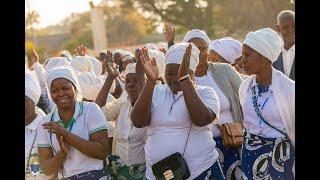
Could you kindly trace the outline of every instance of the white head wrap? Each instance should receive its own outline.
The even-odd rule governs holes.
[[[208,43],[206,44],[209,45],[210,40],[205,31],[197,29],[192,29],[192,30],[187,32],[182,41],[183,42],[188,42],[190,39],[195,38],[197,37],[202,39],[206,41],[204,42]]]
[[[96,76],[100,76],[102,73],[102,65],[100,61],[94,57],[89,57],[91,61],[93,66],[93,70]]]
[[[165,57],[163,53],[161,51],[157,50],[148,50],[148,54],[150,59],[154,57],[156,59],[157,65],[159,72],[159,77],[164,77],[165,69]]]
[[[82,92],[79,83],[77,75],[75,71],[70,67],[57,67],[50,70],[47,75],[47,79],[46,80],[49,92],[50,92],[51,84],[53,81],[54,80],[60,78],[64,78],[72,82],[75,87],[77,91],[77,100],[80,101],[82,100]]]
[[[50,58],[46,60],[48,62],[46,63],[45,64],[45,70],[48,71],[52,69],[53,68],[63,66],[70,66],[70,62],[64,57],[54,57]]]
[[[243,43],[247,45],[262,55],[267,58],[272,62],[276,61],[281,51],[281,41],[279,35],[275,31],[270,28],[264,28],[258,30],[254,32],[249,32],[246,36],[246,37]]]
[[[72,56],[69,51],[65,50],[63,50],[60,52],[60,56],[63,57],[67,58],[68,59],[72,59]]]
[[[89,100],[95,100],[103,85],[103,80],[97,76],[92,73],[89,72],[86,72],[78,74],[79,85],[80,85],[82,91],[83,97]]]
[[[125,76],[130,73],[136,73],[136,63],[129,63],[126,68],[124,76]]]
[[[41,90],[37,77],[34,75],[29,71],[25,71],[25,95],[31,99],[34,103],[36,105],[37,105],[41,95]]]
[[[189,45],[191,43],[182,42],[180,43],[175,44],[169,48],[167,52],[165,57],[166,61],[166,64],[181,64],[183,60],[183,57],[185,53],[186,49]],[[192,43],[191,44],[192,46],[190,60],[190,70],[194,71],[195,72],[197,65],[198,67],[199,60],[199,56],[200,52],[198,48]]]
[[[242,53],[242,46],[241,42],[230,37],[226,37],[224,38],[215,40],[210,42],[209,45],[209,49],[214,51],[216,52],[227,61],[232,64],[234,64],[235,59],[241,57]]]
[[[131,52],[127,51],[122,51],[121,53],[122,57],[122,61],[125,61],[129,59],[130,59],[131,61],[134,56]]]
[[[93,69],[93,65],[91,61],[93,61],[89,58],[91,57],[83,56],[76,56],[76,57],[72,59],[71,64],[71,65],[73,68],[75,70],[79,72],[94,72]]]
[[[156,44],[152,43],[148,43],[144,46],[148,49],[151,50],[151,49],[156,50],[158,48]]]

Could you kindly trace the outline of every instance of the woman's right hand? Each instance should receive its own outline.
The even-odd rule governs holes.
[[[146,47],[142,47],[142,52],[141,50],[140,58],[137,60],[142,62],[141,63],[147,76],[148,80],[155,82],[158,80],[159,72],[157,65],[156,59],[154,58],[150,59],[148,55],[148,49]]]
[[[108,52],[108,59],[106,64],[106,68],[108,75],[108,77],[112,78],[113,80],[117,78],[119,75],[120,74],[118,70],[116,69],[118,68],[113,67],[113,63],[112,66],[112,68],[110,64],[111,64],[110,61],[108,61],[110,57],[110,55],[112,59],[112,54],[109,50]]]
[[[66,142],[63,140],[63,136],[59,136],[61,137],[57,138],[62,152],[66,155],[69,153],[70,148],[70,144]]]

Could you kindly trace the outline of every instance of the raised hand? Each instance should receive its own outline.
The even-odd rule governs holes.
[[[150,80],[156,82],[158,78],[159,74],[159,71],[157,65],[155,57],[150,60],[150,59],[148,55],[148,49],[146,47],[142,47],[142,52],[141,50],[140,59],[139,57],[138,61],[141,61],[142,67],[143,67],[149,81]]]
[[[167,51],[166,50],[165,48],[160,48],[159,51],[161,51],[161,52],[165,54],[163,55],[165,55]]]
[[[85,46],[81,44],[82,45],[77,46],[75,50],[77,56],[85,56],[87,53],[87,47],[85,47]]]
[[[138,53],[137,51],[137,58],[136,69],[136,73],[139,75],[144,76],[145,73],[144,68],[142,64],[141,55],[141,49]]]
[[[189,45],[186,49],[186,51],[183,57],[183,60],[179,67],[178,74],[178,79],[188,74],[189,74],[190,59],[192,46],[191,46],[190,42]]]
[[[39,62],[39,56],[34,48],[33,50],[32,48],[31,60],[32,58],[32,64],[37,63],[35,62]]]
[[[112,78],[113,80],[118,77],[120,73],[119,72],[118,68],[117,67],[113,67],[113,63],[109,63],[108,59],[107,61],[106,66],[106,70],[108,74],[108,77]],[[111,60],[112,58],[112,54],[109,50],[108,52],[108,55],[109,57],[111,53]],[[109,59],[110,57],[107,58]]]
[[[174,27],[170,24],[169,23],[165,23],[163,30],[164,35],[167,42],[168,43],[173,43],[175,36],[175,31]]]

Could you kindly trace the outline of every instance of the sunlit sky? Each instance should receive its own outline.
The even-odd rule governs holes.
[[[38,12],[40,16],[40,22],[38,26],[35,27],[39,28],[42,28],[47,26],[56,24],[62,20],[66,17],[72,14],[72,13],[90,11],[89,0],[25,0],[25,12],[27,12],[28,11],[27,2],[28,1],[30,5],[30,9]],[[102,0],[93,0],[93,1],[95,5],[99,4]]]

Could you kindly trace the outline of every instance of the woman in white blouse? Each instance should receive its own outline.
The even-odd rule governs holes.
[[[137,128],[133,126],[130,116],[131,111],[143,87],[145,80],[143,69],[141,65],[136,65],[136,63],[131,63],[127,65],[124,75],[125,75],[125,88],[126,98],[120,98],[113,101],[114,102],[106,103],[112,82],[119,76],[119,72],[106,63],[106,69],[108,73],[106,80],[95,101],[105,113],[107,121],[114,121],[115,123],[112,152],[112,156],[108,156],[109,164],[111,173],[114,179],[145,179],[145,157],[144,148],[146,137],[146,128]]]
[[[49,176],[44,175],[42,169],[40,168],[39,157],[37,149],[37,145],[36,141],[37,135],[37,129],[41,122],[41,118],[45,116],[45,113],[39,108],[35,105],[38,103],[41,93],[41,89],[36,76],[31,73],[31,72],[26,70],[25,73],[25,179],[28,180],[34,179],[39,180],[49,179],[51,177]],[[55,175],[53,174],[51,178]]]
[[[168,169],[164,172],[160,169],[153,171],[152,168],[155,164],[173,154],[180,153],[187,164],[190,174],[189,179],[225,179],[218,159],[218,155],[212,135],[212,121],[219,115],[219,101],[213,89],[209,87],[199,86],[194,86],[194,72],[199,61],[199,51],[194,44],[186,43],[179,43],[170,47],[166,55],[166,59],[165,76],[166,84],[161,84],[155,85],[159,75],[156,61],[153,57],[150,61],[146,48],[142,48],[142,56],[141,60],[148,79],[140,95],[131,112],[131,116],[134,126],[140,128],[147,127],[147,139],[145,147],[145,153],[147,169],[146,172],[146,178],[150,180],[155,179],[155,173],[160,177],[174,177],[174,169]]]
[[[97,180],[102,178],[107,179],[105,170],[103,166],[103,162],[108,154],[107,133],[105,118],[101,110],[95,103],[89,102],[83,102],[81,92],[76,74],[70,67],[58,67],[50,70],[47,75],[47,84],[50,90],[51,97],[57,107],[49,114],[43,118],[43,124],[38,130],[37,143],[41,166],[45,174],[50,174],[58,172],[58,179],[82,180],[89,179]]]
[[[239,99],[238,90],[242,80],[240,76],[230,64],[224,63],[213,63],[208,61],[209,38],[205,31],[194,29],[186,33],[183,39],[184,42],[191,42],[195,44],[200,51],[199,58],[199,64],[195,72],[195,80],[197,85],[208,86],[214,89],[219,99],[220,105],[220,109],[218,123],[213,125],[212,131],[216,147],[219,153],[219,159],[223,169],[226,179],[237,179],[241,176],[240,163],[240,148],[229,147],[223,146],[222,137],[220,129],[221,125],[227,123],[242,123],[243,119],[241,107]],[[215,43],[211,43],[210,49],[215,49],[219,52],[220,48],[224,50],[225,57],[229,56],[229,59],[237,59],[240,55],[236,52],[227,51],[230,45],[224,44],[224,48],[218,47],[222,43],[215,40]]]
[[[294,162],[295,156],[294,152],[295,128],[295,83],[282,73],[272,67],[272,63],[277,59],[280,53],[281,47],[280,39],[277,33],[273,30],[269,28],[264,28],[253,32],[248,33],[243,44],[243,58],[242,60],[244,69],[249,76],[241,85],[239,91],[240,101],[242,105],[244,118],[245,134],[242,150],[242,163],[241,167],[246,179],[269,179],[278,180],[283,179],[290,180],[294,179]]]

